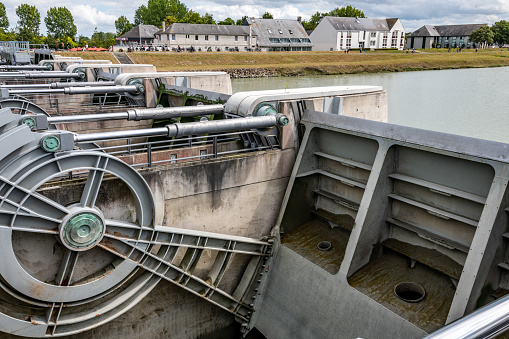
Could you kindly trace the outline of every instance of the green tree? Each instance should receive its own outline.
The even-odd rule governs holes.
[[[115,44],[115,33],[108,33],[97,31],[97,27],[96,27],[92,36],[89,42],[89,47],[100,47],[107,48],[110,46]]]
[[[267,12],[265,12],[262,16],[263,19],[273,19],[273,15],[271,13]]]
[[[215,25],[216,23],[214,19],[212,14],[206,13],[202,18],[202,23],[205,24],[210,24]]]
[[[9,21],[7,16],[6,13],[5,5],[2,3],[0,3],[0,28],[5,31],[8,29],[9,25]]]
[[[164,21],[165,21],[166,26],[168,27],[174,23],[175,23],[179,22],[178,18],[177,18],[174,16],[167,16]]]
[[[349,5],[341,8],[336,8],[328,12],[323,13],[317,12],[313,14],[309,21],[302,21],[302,24],[306,30],[314,30],[319,23],[321,19],[326,16],[343,17],[352,17],[365,18],[365,14],[360,10]]]
[[[136,9],[134,17],[134,23],[136,26],[142,24],[147,24],[146,21],[148,18],[148,10],[146,6],[144,5],[142,5]]]
[[[194,10],[189,10],[186,14],[183,19],[180,20],[180,22],[184,23],[201,24],[202,22],[202,18],[199,13],[192,11]]]
[[[82,47],[85,47],[90,39],[88,37],[81,35],[78,38],[78,45]]]
[[[472,32],[470,39],[472,42],[477,43],[479,44],[481,48],[485,48],[492,44],[494,40],[494,33],[489,26],[483,26]]]
[[[235,25],[235,21],[232,18],[228,17],[227,18],[223,20],[218,22],[219,25]]]
[[[135,12],[135,25],[143,24],[148,25],[153,25],[161,28],[163,20],[165,20],[167,16],[172,16],[176,17],[179,21],[183,20],[188,11],[187,7],[182,3],[178,0],[148,0],[147,6],[143,5],[138,8]]]
[[[242,18],[237,20],[236,23],[236,25],[243,25],[245,20],[246,18],[247,20],[247,16],[243,16]]]
[[[502,20],[503,21],[496,22],[491,28],[494,34],[494,41],[498,43],[499,45],[508,44],[509,42],[509,22]]]
[[[31,43],[39,43],[39,27],[41,22],[40,18],[40,14],[36,7],[26,4],[20,4],[16,9],[16,15],[18,16],[18,20],[16,30],[18,40],[28,41]]]
[[[120,36],[126,33],[132,29],[134,27],[133,26],[126,17],[122,15],[116,20],[115,21],[115,25],[117,36]]]
[[[360,10],[356,8],[349,5],[348,6],[340,8],[336,8],[326,14],[326,16],[343,17],[352,17],[365,18],[365,14]]]
[[[0,29],[0,41],[12,41],[16,40],[15,32],[13,31],[4,31]]]
[[[60,39],[67,37],[75,38],[77,30],[73,17],[70,11],[65,7],[51,7],[47,12],[46,18],[44,19],[46,26],[48,34],[55,36],[55,38]]]

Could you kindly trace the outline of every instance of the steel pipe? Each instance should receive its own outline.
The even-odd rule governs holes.
[[[116,85],[114,81],[99,81],[97,82],[60,82],[45,84],[33,84],[11,85],[0,85],[0,90],[1,88],[10,89],[34,89],[38,88],[47,89],[56,89],[70,87],[82,87],[105,86],[112,86]]]
[[[81,94],[99,94],[112,93],[133,92],[137,92],[138,90],[137,86],[130,85],[128,86],[108,86],[86,87],[75,87],[36,89],[25,89],[17,90],[19,89],[8,90],[9,95],[38,94],[56,94],[61,93],[70,95]]]
[[[122,139],[140,137],[162,136],[171,137],[181,137],[191,135],[200,135],[212,133],[223,133],[253,129],[267,128],[279,125],[278,121],[282,120],[280,115],[275,116],[251,117],[214,121],[171,124],[160,128],[132,130],[75,135],[74,142],[90,142],[117,139]]]
[[[132,120],[136,121],[152,119],[165,119],[177,117],[190,117],[204,115],[218,114],[222,114],[224,109],[224,105],[220,104],[215,104],[213,105],[183,106],[179,107],[167,107],[147,109],[133,109],[127,111],[128,115],[128,120]]]
[[[427,339],[446,339],[453,338],[457,339],[478,338],[492,338],[506,331],[509,327],[509,294],[479,309],[474,312],[447,325],[425,337]]]
[[[195,116],[215,114],[222,114],[223,105],[219,104],[215,105],[186,106],[176,107],[168,107],[148,109],[139,109],[129,110],[126,112],[106,113],[66,116],[58,116],[48,117],[47,119],[49,124],[61,123],[68,123],[111,120],[123,120],[123,119],[136,121],[152,119],[165,119],[173,117],[178,117],[185,116],[190,117]]]
[[[40,70],[42,71],[50,69],[46,66],[32,65],[24,65],[12,66],[6,65],[8,66],[0,66],[0,70]]]
[[[251,117],[202,122],[178,123],[167,125],[169,137],[181,137],[191,135],[200,135],[212,133],[222,133],[245,130],[252,129],[259,129],[272,127],[278,125],[277,120],[277,116],[264,116],[260,117]]]

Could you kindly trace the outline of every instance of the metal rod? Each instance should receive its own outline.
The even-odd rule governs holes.
[[[56,116],[48,117],[47,119],[50,124],[68,123],[83,122],[87,122],[109,120],[122,120],[128,118],[128,112],[118,112],[116,113],[111,113],[89,114],[82,115],[64,116]]]
[[[269,128],[277,125],[278,117],[276,116],[264,116],[260,117],[251,117],[232,119],[214,121],[202,122],[178,123],[167,125],[169,137],[180,137],[188,135],[200,135],[212,133],[220,133],[253,129]]]
[[[33,84],[11,85],[0,85],[0,89],[4,88],[7,89],[36,89],[38,88],[47,89],[54,88],[52,89],[71,87],[76,87],[99,86],[114,86],[116,82],[112,81],[108,81],[88,82],[77,82],[71,81],[73,82],[61,82],[41,84]]]
[[[427,339],[440,339],[453,338],[457,339],[476,338],[492,338],[506,331],[509,327],[509,294],[487,305],[464,317],[459,319],[452,323],[432,333],[425,337]]]
[[[97,133],[75,135],[75,142],[84,142],[141,137],[161,136],[172,137],[180,137],[194,135],[200,135],[214,133],[223,133],[235,131],[239,131],[253,129],[259,129],[272,127],[278,125],[279,116],[273,116],[251,117],[223,120],[202,122],[180,123],[171,124],[164,127],[158,128],[132,130]]]
[[[31,65],[15,65],[11,66],[7,65],[8,66],[0,66],[0,70],[39,70],[43,71],[46,70],[46,72],[49,68],[47,66]]]
[[[139,121],[139,120],[156,119],[167,119],[171,117],[179,117],[184,116],[188,117],[213,114],[222,114],[224,106],[220,104],[217,105],[184,106],[178,107],[170,107],[147,109],[140,109],[128,110],[127,112],[109,113],[90,114],[84,115],[65,116],[57,117],[48,117],[48,123],[68,123],[94,121],[109,120],[123,120],[123,119]]]
[[[81,94],[96,94],[113,93],[130,92],[134,92],[138,91],[137,86],[133,85],[126,86],[109,86],[87,87],[68,87],[64,88],[34,89],[9,89],[9,95],[39,94],[57,94],[61,93],[70,95]]]
[[[224,110],[224,104],[214,104],[212,105],[184,106],[176,107],[167,107],[147,109],[134,109],[128,111],[129,116],[129,120],[133,120],[137,121],[151,119],[165,119],[177,117],[188,117],[204,115],[217,114],[222,114]]]

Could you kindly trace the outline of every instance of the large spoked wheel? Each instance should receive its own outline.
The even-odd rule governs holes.
[[[145,270],[137,268],[147,255],[158,255],[158,247],[154,245],[154,228],[155,206],[152,194],[144,179],[133,169],[119,160],[104,153],[79,151],[58,154],[46,153],[40,147],[10,160],[0,168],[0,331],[31,337],[58,336],[78,333],[105,323],[132,307],[154,288],[160,278]],[[59,189],[51,189],[52,185],[59,185],[57,179],[72,173],[78,182],[72,190],[73,194],[59,193]],[[124,187],[129,196],[115,197],[108,189],[115,183]],[[80,181],[83,188],[80,194],[76,188]]]

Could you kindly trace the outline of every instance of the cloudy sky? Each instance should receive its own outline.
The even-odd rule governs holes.
[[[282,18],[293,19],[301,15],[304,21],[317,11],[326,12],[337,7],[351,5],[364,11],[365,15],[372,18],[400,18],[407,32],[411,32],[425,24],[436,24],[487,23],[491,25],[496,21],[505,20],[509,21],[509,0],[408,0],[404,1],[388,0],[361,0],[354,3],[331,2],[322,0],[314,2],[307,0],[245,0],[240,6],[238,0],[181,0],[189,8],[202,14],[211,13],[216,21],[229,17],[236,20],[245,15],[260,18],[265,11],[272,13],[275,18]],[[52,7],[66,6],[71,12],[78,29],[78,35],[91,36],[96,26],[98,31],[115,32],[114,22],[119,16],[125,15],[132,23],[135,11],[141,4],[146,4],[148,0],[90,0],[86,2],[71,0],[28,0],[23,2],[12,0],[0,0],[5,5],[10,24],[10,28],[14,28],[18,19],[15,13],[15,9],[19,4],[24,3],[35,5],[41,14],[41,33],[46,34],[44,18],[48,9]]]

